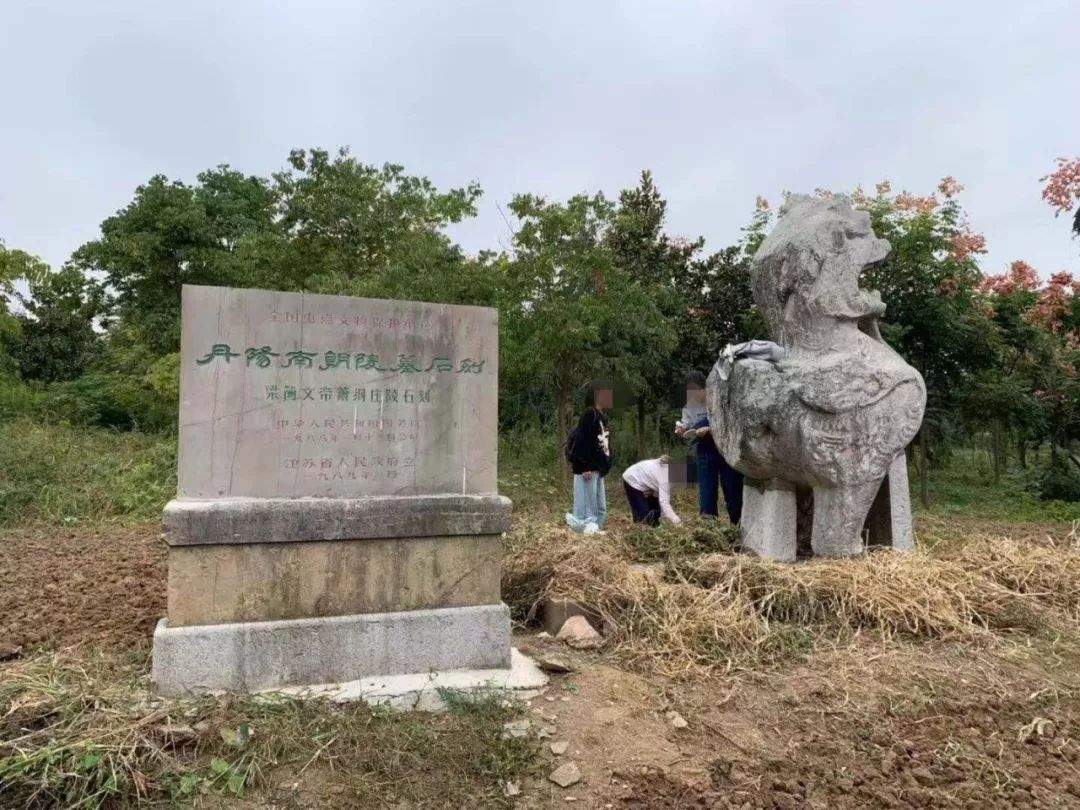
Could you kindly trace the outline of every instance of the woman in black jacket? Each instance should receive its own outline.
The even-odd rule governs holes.
[[[606,495],[603,478],[611,468],[611,458],[607,416],[605,410],[610,410],[612,397],[610,388],[595,387],[588,392],[586,400],[587,408],[582,414],[572,435],[569,455],[573,474],[573,510],[565,515],[568,526],[575,531],[594,533],[602,529],[607,518]]]

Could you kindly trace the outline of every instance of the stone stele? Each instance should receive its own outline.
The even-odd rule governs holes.
[[[821,556],[846,556],[860,553],[867,543],[909,548],[913,545],[905,449],[920,429],[927,394],[921,375],[882,340],[876,321],[886,310],[878,292],[859,289],[860,273],[884,260],[891,247],[873,233],[868,212],[853,209],[847,198],[792,195],[782,210],[776,225],[759,249],[752,264],[752,297],[768,322],[771,338],[783,348],[783,357],[776,363],[758,359],[737,360],[725,377],[719,363],[708,376],[708,408],[715,442],[729,463],[747,476],[742,523],[743,545],[767,557],[789,560],[809,551]]]
[[[510,502],[496,493],[498,342],[497,312],[487,308],[185,285],[182,312],[178,493],[163,513],[169,565],[167,610],[154,635],[153,678],[160,693],[173,695],[222,690],[249,691],[334,685],[424,681],[432,673],[469,672],[433,683],[490,682],[520,686],[511,676],[510,618],[499,592],[501,536],[509,524]]]

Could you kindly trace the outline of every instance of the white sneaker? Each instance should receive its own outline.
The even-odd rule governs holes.
[[[595,534],[600,531],[598,524],[590,521],[585,526],[583,530],[583,534],[588,535]]]

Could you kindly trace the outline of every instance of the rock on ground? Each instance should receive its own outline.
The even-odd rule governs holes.
[[[563,788],[567,788],[579,782],[581,778],[581,773],[576,763],[572,762],[567,762],[558,768],[549,775],[548,779]]]
[[[572,616],[564,622],[556,637],[571,647],[579,649],[592,649],[600,647],[603,643],[603,638],[592,626],[584,616]]]

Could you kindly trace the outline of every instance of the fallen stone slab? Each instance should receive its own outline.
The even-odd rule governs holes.
[[[554,674],[563,674],[576,672],[577,670],[573,663],[563,656],[552,653],[534,653],[533,658],[537,665],[542,671]]]

